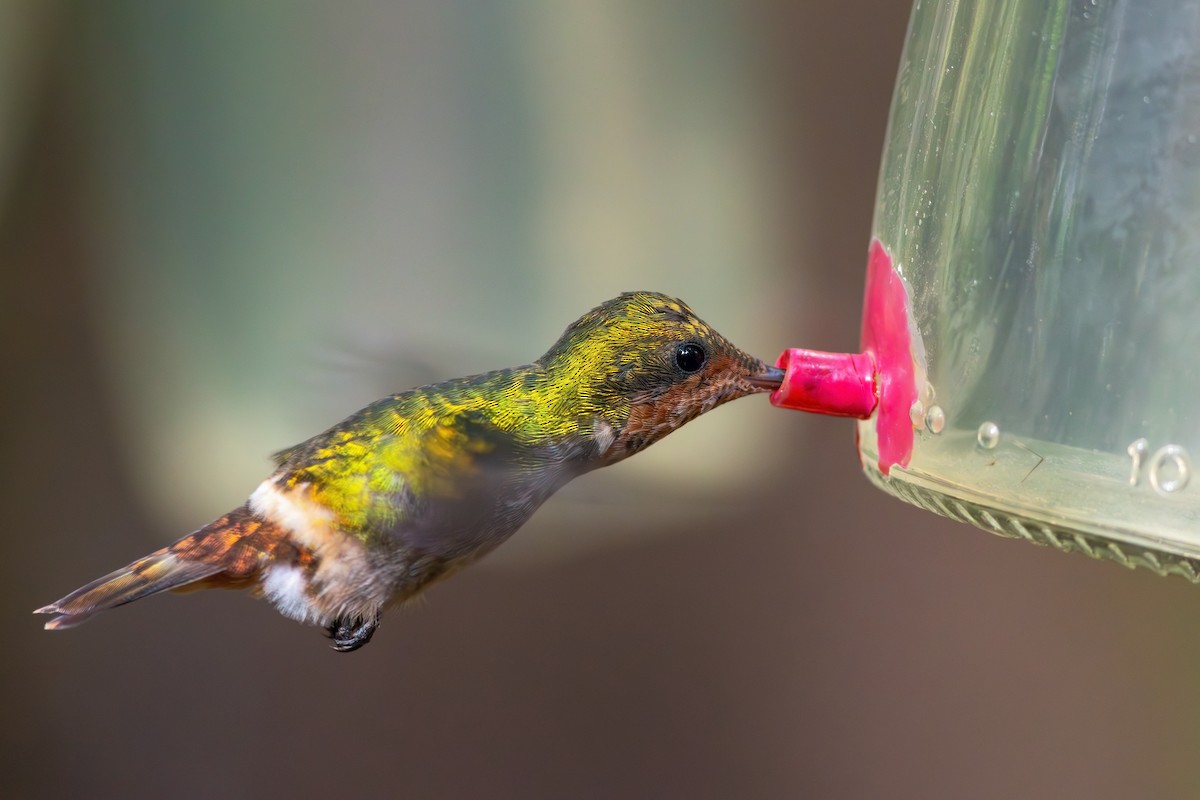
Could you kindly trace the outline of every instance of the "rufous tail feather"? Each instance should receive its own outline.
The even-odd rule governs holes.
[[[243,506],[172,544],[107,575],[93,581],[53,603],[38,609],[34,613],[58,614],[44,625],[47,630],[67,629],[87,621],[94,614],[159,592],[214,586],[243,586],[255,579],[266,564],[278,558],[304,560],[279,527],[254,514],[247,506]]]

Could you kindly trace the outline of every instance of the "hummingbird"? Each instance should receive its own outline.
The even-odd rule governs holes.
[[[527,365],[436,383],[382,398],[312,438],[274,454],[275,469],[239,507],[173,543],[85,585],[34,613],[57,614],[44,627],[56,631],[77,626],[98,612],[160,592],[213,588],[246,588],[270,601],[283,616],[323,628],[337,651],[352,652],[370,641],[383,613],[484,556],[512,535],[554,492],[579,475],[627,459],[708,410],[733,399],[779,388],[785,372],[743,352],[698,318],[684,302],[655,292],[628,292],[602,304],[575,321],[543,356]]]

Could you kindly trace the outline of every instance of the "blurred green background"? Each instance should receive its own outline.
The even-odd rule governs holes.
[[[387,391],[536,358],[578,314],[625,289],[675,293],[743,348],[771,359],[785,346],[854,349],[878,158],[909,8],[896,0],[740,2],[77,3],[6,0],[0,6],[0,486],[6,511],[2,615],[9,636],[0,668],[0,797],[363,797],[1187,797],[1196,795],[1200,588],[987,536],[876,494],[859,474],[850,423],[778,411],[757,397],[720,409],[632,461],[572,483],[491,559],[431,592],[425,607],[389,616],[371,646],[349,657],[332,653],[321,636],[239,593],[212,593],[139,602],[68,634],[45,634],[29,611],[240,504],[269,468],[267,453],[305,438]]]

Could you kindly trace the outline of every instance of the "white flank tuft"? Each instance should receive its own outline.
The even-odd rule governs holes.
[[[264,594],[283,615],[301,622],[317,622],[319,615],[314,608],[308,594],[306,577],[302,569],[294,565],[276,565],[269,568],[262,584]]]
[[[248,500],[251,510],[288,531],[294,541],[311,549],[318,549],[324,544],[333,514],[319,504],[304,496],[307,486],[302,485],[287,491],[280,490],[273,479],[267,479],[256,488]]]

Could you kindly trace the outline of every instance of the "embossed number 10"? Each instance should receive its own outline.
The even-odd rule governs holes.
[[[1190,458],[1186,450],[1179,445],[1169,444],[1157,450],[1148,460],[1148,479],[1152,487],[1161,494],[1172,494],[1185,488],[1189,481],[1191,468]],[[1131,486],[1139,485],[1144,462],[1149,451],[1149,442],[1144,438],[1140,438],[1128,446],[1127,451],[1132,460],[1129,482]]]

